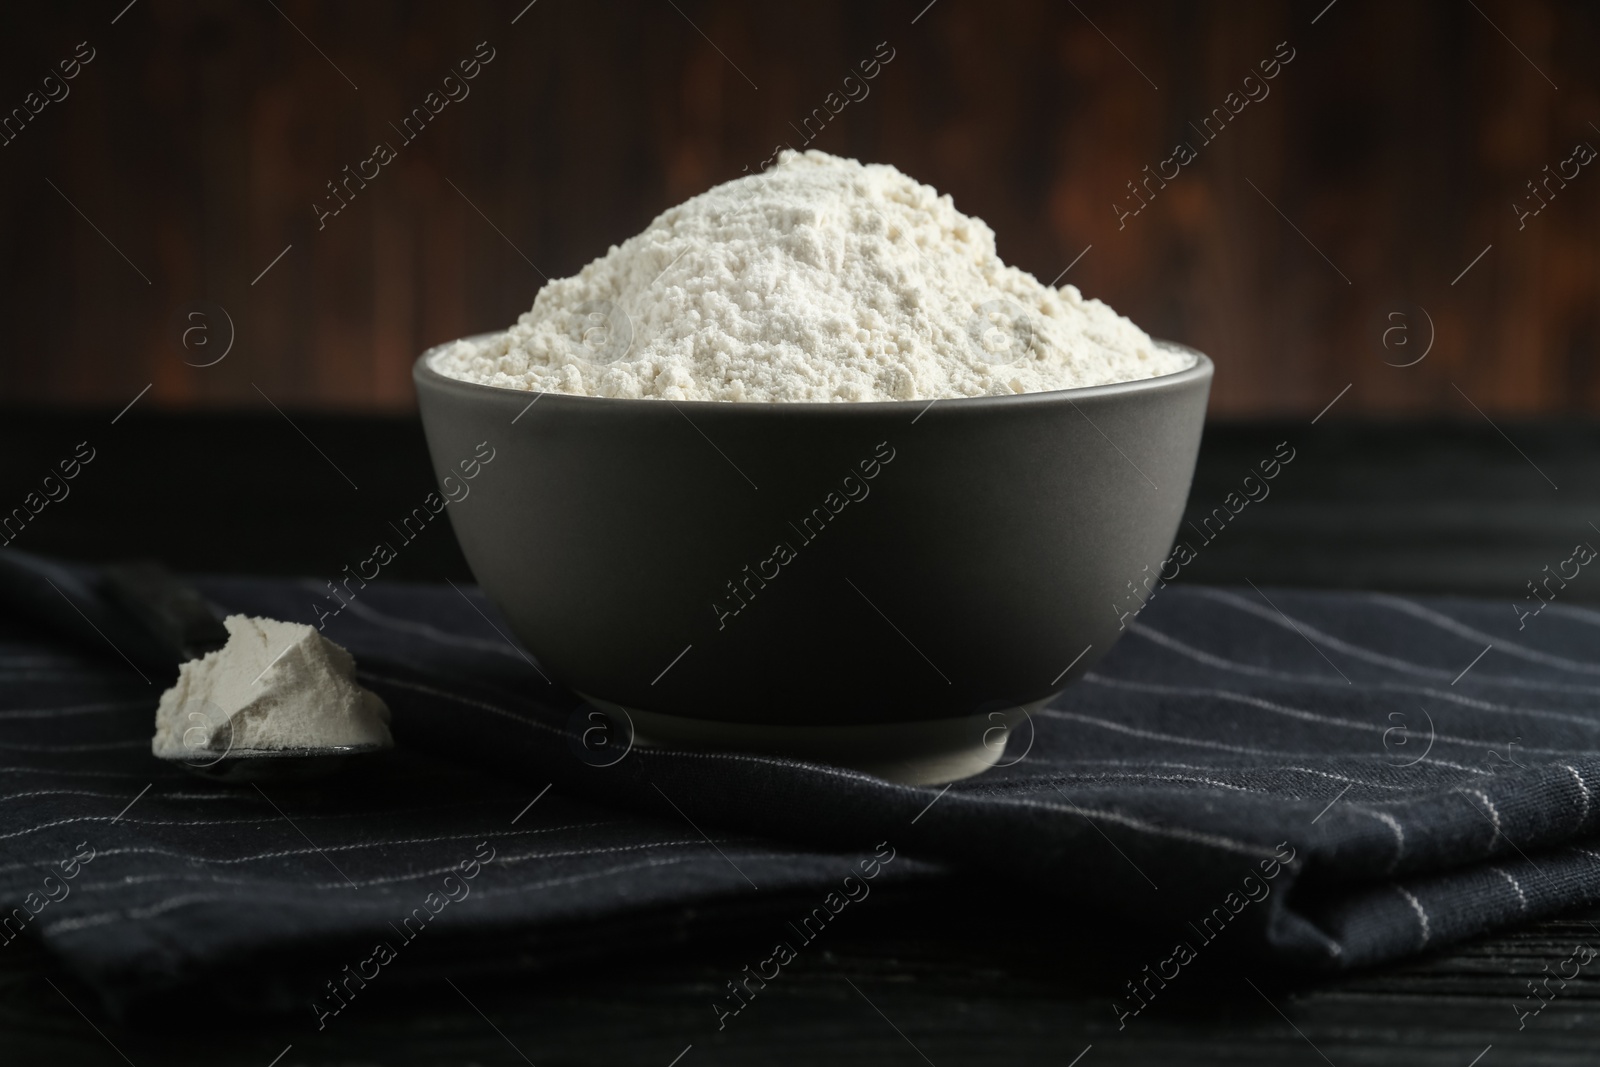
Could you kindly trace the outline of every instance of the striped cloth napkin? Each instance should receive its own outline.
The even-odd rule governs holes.
[[[322,782],[237,787],[206,781],[149,755],[154,707],[174,668],[139,653],[139,639],[94,593],[93,570],[28,560],[54,587],[0,584],[0,904],[6,908],[0,944],[34,937],[124,1011],[184,984],[293,963],[293,980],[273,971],[272,993],[320,1030],[399,960],[439,962],[619,949],[620,943],[575,932],[625,928],[627,946],[673,934],[685,914],[790,916],[802,900],[819,924],[880,887],[948,887],[979,873],[983,894],[1016,892],[1054,910],[1072,902],[1170,935],[1171,946],[1138,979],[1107,990],[1124,1020],[1214,941],[1298,967],[1337,969],[1373,964],[1600,899],[1600,613],[1555,603],[1530,619],[1497,602],[1366,594],[1171,586],[1152,600],[1103,663],[1013,733],[1001,767],[947,787],[905,787],[849,770],[762,756],[632,747],[611,763],[576,741],[588,725],[581,702],[548,681],[476,588],[393,584],[367,588],[325,630],[356,655],[361,679],[391,706],[398,753],[361,759]],[[239,578],[195,580],[216,609],[313,623],[317,583]]]

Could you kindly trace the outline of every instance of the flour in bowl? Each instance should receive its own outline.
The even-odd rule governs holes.
[[[785,153],[771,169],[714,187],[657,217],[646,230],[587,265],[578,275],[548,282],[515,325],[482,341],[460,340],[435,357],[433,368],[449,377],[512,389],[617,398],[752,402],[904,401],[1039,392],[1151,378],[1193,366],[1191,353],[1158,344],[1130,321],[1069,285],[1054,289],[998,259],[993,232],[983,221],[958,213],[950,198],[886,165],[866,165],[813,150]]]

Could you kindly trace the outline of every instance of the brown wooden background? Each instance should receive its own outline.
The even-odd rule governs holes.
[[[1335,414],[1471,413],[1463,393],[1493,414],[1600,412],[1600,162],[1587,167],[1520,233],[1511,203],[1582,139],[1600,147],[1600,11],[1590,4],[1496,0],[1419,4],[1355,0],[1222,4],[940,0],[912,24],[927,0],[873,4],[836,0],[760,5],[721,0],[539,0],[512,23],[525,1],[418,4],[137,0],[89,4],[9,6],[0,17],[0,110],[13,108],[83,39],[97,51],[62,102],[50,104],[0,150],[0,403],[121,406],[149,382],[152,407],[255,406],[404,410],[413,404],[409,364],[425,345],[505,325],[530,304],[543,278],[571,273],[677,201],[758,165],[880,40],[896,50],[864,101],[846,106],[814,146],[902,167],[994,226],[1004,258],[1048,280],[1091,245],[1067,278],[1156,333],[1201,347],[1218,361],[1213,411],[1235,415],[1314,413],[1352,382]],[[1285,39],[1297,56],[1197,159],[1120,232],[1111,203]],[[229,357],[211,368],[187,367],[174,319],[190,300],[225,307],[238,333]],[[484,39],[497,58],[408,146],[389,130]],[[383,138],[401,155],[320,233],[310,204]],[[1389,311],[1409,312],[1417,346],[1427,338],[1417,305],[1433,319],[1437,343],[1419,365],[1391,367],[1421,349],[1385,351],[1378,343]],[[1451,281],[1490,243],[1494,246],[1455,286]]]

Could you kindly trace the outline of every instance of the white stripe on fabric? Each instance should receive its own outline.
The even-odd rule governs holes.
[[[90,770],[70,768],[47,768],[20,766],[16,767],[0,767],[0,774],[9,773],[28,773],[67,776],[68,777],[104,777],[130,779],[171,779],[181,777],[182,771],[161,768],[138,773],[130,772]]]
[[[1403,786],[1360,779],[1341,774],[1295,765],[1282,765],[1239,767],[1208,765],[1195,765],[1170,761],[1136,761],[1094,758],[1077,761],[1082,764],[1105,764],[1127,766],[1163,766],[1183,769],[1209,771],[1216,773],[1255,774],[1266,774],[1288,771],[1300,772],[1371,788],[1384,789],[1406,792],[1415,792],[1415,786]]]
[[[152,709],[159,702],[155,696],[147,699],[135,701],[108,702],[78,705],[69,705],[57,708],[31,708],[0,711],[0,720],[50,718],[90,714],[96,714],[133,711],[146,711]]]
[[[1129,736],[1250,755],[1275,756],[1289,755],[1314,756],[1318,753],[1294,753],[1232,745],[1222,742],[1169,734],[1132,727],[1107,720],[1054,708],[1044,708],[1038,713],[1048,717],[1066,719],[1096,726]]]
[[[1308,684],[1346,689],[1346,683],[1323,676],[1275,670],[1228,659],[1191,645],[1142,623],[1130,623],[1130,631],[1184,657],[1228,672],[1297,684]],[[1496,703],[1429,686],[1389,681],[1362,682],[1362,687],[1425,696],[1487,711],[1552,719],[1600,729],[1600,717]],[[1536,683],[1527,680],[1516,687],[1592,695],[1600,692],[1600,687]]]
[[[1554,614],[1562,615],[1585,624],[1595,626],[1600,626],[1600,613],[1573,604],[1547,604]]]
[[[1273,852],[1230,839],[1146,823],[1118,813],[1095,809],[1074,810],[1029,799],[1007,797],[995,798],[967,792],[954,792],[953,796],[961,801],[1028,806],[1072,814],[1096,815],[1151,835],[1215,845],[1259,858],[1273,856]],[[810,764],[807,769],[832,776],[866,783],[878,788],[886,787],[924,797],[934,790],[900,785],[860,773],[819,764]],[[790,761],[739,753],[681,751],[669,753],[675,757],[682,757],[787,766]],[[1071,717],[1071,713],[1051,712],[1047,713]]]
[[[568,830],[602,826],[626,825],[614,820],[610,821],[596,821],[545,828],[532,828],[524,830],[482,831],[439,835],[420,838],[368,841],[351,844],[329,845],[321,848],[287,849],[236,857],[208,857],[156,847],[132,846],[97,851],[96,857],[120,855],[158,855],[200,864],[230,865],[297,856],[312,856],[327,852],[349,852],[357,850],[460,840],[472,838],[482,839],[562,832]],[[31,869],[37,865],[27,862],[0,866],[0,872],[22,869]]]
[[[116,750],[121,749],[149,749],[151,743],[147,737],[122,741],[82,743],[78,744],[32,744],[0,743],[0,751],[12,751],[46,753],[66,753]]]
[[[1430,926],[1428,914],[1419,899],[1404,887],[1395,884],[1391,886],[1408,902],[1419,920],[1421,936],[1420,947],[1426,947],[1430,937]]]
[[[1577,828],[1581,829],[1587,824],[1591,800],[1591,793],[1581,774],[1575,767],[1565,764],[1560,765],[1572,775],[1580,793],[1581,804]]]
[[[1172,686],[1112,679],[1091,671],[1083,676],[1082,681],[1111,688],[1119,688],[1142,692],[1178,696],[1206,696],[1242,704],[1300,720],[1364,732],[1382,734],[1388,731],[1380,724],[1367,724],[1308,711],[1235,691],[1205,687]],[[1519,746],[1523,752],[1551,755],[1600,754],[1600,749],[1576,749],[1572,747],[1550,748]],[[1435,741],[1475,747],[1498,743],[1494,738],[1466,738],[1434,732]]]
[[[1380,821],[1391,831],[1395,839],[1396,849],[1386,871],[1393,872],[1405,855],[1405,835],[1402,825],[1394,816],[1384,812],[1376,811],[1358,804],[1346,804],[1348,808],[1361,814],[1367,815]]]
[[[1519,911],[1527,912],[1527,899],[1524,892],[1517,879],[1508,872],[1500,868],[1496,867],[1491,869],[1507,881],[1516,893],[1519,901]]]
[[[209,873],[156,873],[128,876],[110,881],[86,883],[77,887],[84,892],[118,892],[127,886],[174,881],[195,881],[221,885],[234,885],[266,889],[285,889],[296,892],[304,890],[344,890],[351,887],[362,888],[412,881],[449,874],[459,869],[459,862],[447,866],[383,877],[308,883],[297,881],[276,882],[260,878],[231,878]],[[673,841],[649,842],[626,845],[537,852],[514,856],[496,856],[492,862],[496,867],[529,860],[554,859],[671,847],[704,847],[706,838],[696,837]],[[717,839],[715,845],[737,848],[740,841],[763,843],[762,838]]]
[[[1269,750],[1230,745],[1220,742],[1144,730],[1078,713],[1045,707],[1038,714],[1050,717],[1062,718],[1092,724],[1112,731],[1153,740],[1253,755],[1313,758],[1324,755],[1323,753]],[[1489,772],[1433,757],[1429,757],[1418,762],[1447,767],[1473,774],[1487,776]],[[1337,753],[1338,758],[1371,759],[1379,758],[1376,754],[1368,756],[1358,753]]]
[[[1368,788],[1393,790],[1409,793],[1415,792],[1414,786],[1403,786],[1386,783],[1368,781],[1346,775],[1299,766],[1286,765],[1260,769],[1270,771],[1294,771],[1318,776]]]
[[[1476,710],[1501,714],[1525,716],[1569,723],[1589,728],[1600,728],[1600,716],[1569,713],[1543,708],[1531,708],[1488,701],[1458,693],[1422,685],[1411,685],[1403,683],[1381,682],[1373,686],[1381,690],[1407,693],[1447,702]],[[1600,688],[1589,687],[1596,693],[1600,693]]]
[[[171,820],[105,815],[78,816],[49,822],[0,835],[0,841],[26,835],[45,829],[81,823],[118,821],[134,825],[187,827],[225,825],[260,825],[274,823],[284,816],[276,813],[264,813],[260,815],[221,819]],[[386,819],[397,815],[421,812],[435,812],[454,805],[423,805],[377,812],[347,812],[299,814],[295,817],[297,821],[348,819]]]
[[[1257,858],[1274,857],[1276,853],[1264,846],[1255,845],[1222,836],[1156,824],[1107,809],[1084,808],[1074,805],[1064,806],[1026,798],[995,798],[966,794],[961,799],[972,801],[1018,805],[1087,818],[1091,816],[1151,835],[1219,848]]]
[[[1246,787],[1205,777],[1131,772],[1096,773],[1066,771],[1032,777],[1042,779],[1070,779],[1078,781],[1102,781],[1127,780],[1198,783],[1229,790],[1259,795],[1283,796],[1284,794]],[[1057,766],[1074,766],[1064,761],[1037,760],[1030,757],[1026,765]],[[998,784],[1012,785],[1032,779],[1009,778]]]
[[[1313,643],[1324,644],[1362,660],[1407,673],[1449,680],[1453,675],[1446,669],[1428,667],[1349,643],[1302,620],[1278,613],[1238,595],[1221,590],[1195,588],[1188,591],[1192,594],[1221,603],[1260,618],[1278,628],[1315,639]]]
[[[1208,696],[1243,704],[1304,721],[1380,735],[1386,731],[1382,725],[1357,722],[1342,718],[1324,715],[1231,690],[1190,686],[1173,686],[1111,678],[1092,671],[1085,674],[1082,680],[1091,684],[1154,694],[1178,696]]]
[[[1481,799],[1487,809],[1487,814],[1492,824],[1493,831],[1485,852],[1492,852],[1497,842],[1503,835],[1501,820],[1498,810],[1485,792],[1473,789],[1461,791],[1473,794]]]
[[[1300,633],[1356,658],[1405,673],[1444,680],[1454,680],[1456,673],[1453,668],[1434,668],[1375,651],[1343,640],[1303,620],[1289,616],[1279,617],[1277,613],[1237,595],[1220,590],[1195,588],[1188,590],[1191,594],[1215,601],[1256,616],[1281,629]],[[1435,614],[1437,618],[1432,621],[1444,628],[1457,627],[1456,634],[1480,643],[1494,643],[1496,649],[1517,650],[1513,655],[1540,662],[1550,659],[1551,665],[1572,664],[1562,669],[1600,674],[1600,667],[1555,657],[1497,639],[1486,633],[1458,623],[1446,616]],[[1520,678],[1474,672],[1473,684],[1496,684],[1514,688],[1555,689],[1553,685]],[[1561,690],[1588,694],[1600,693],[1600,686],[1560,686]],[[1428,613],[1419,605],[1410,605],[1419,612]],[[1389,594],[1367,594],[1371,597],[1381,597]]]
[[[47,790],[37,790],[14,794],[0,795],[0,802],[41,796],[62,795],[82,796],[127,801],[126,794],[115,794],[82,790],[51,789]],[[209,800],[225,800],[236,801],[240,799],[236,794],[220,793],[186,794],[171,793],[157,794],[154,799]]]
[[[1600,664],[1588,663],[1546,653],[1466,625],[1448,616],[1401,597],[1380,593],[1365,594],[1366,599],[1423,620],[1457,636],[1479,643],[1492,643],[1497,651],[1546,666],[1579,673],[1600,675]]]
[[[47,934],[67,933],[123,919],[144,919],[190,904],[213,902],[249,903],[251,899],[241,894],[194,894],[186,896],[169,898],[157,904],[125,912],[120,910],[66,919],[42,927]],[[710,854],[701,854],[654,859],[640,863],[620,865],[596,871],[584,872],[498,890],[494,892],[480,891],[482,896],[500,897],[639,870],[705,860]],[[348,896],[342,902],[357,906],[394,906],[394,899],[370,900]],[[794,854],[772,853],[765,855],[740,854],[743,859],[762,859],[772,857],[786,858]],[[720,871],[724,866],[719,862],[708,868]]]

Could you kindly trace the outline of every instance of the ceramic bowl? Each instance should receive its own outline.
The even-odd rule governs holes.
[[[471,570],[547,675],[598,702],[640,711],[656,722],[677,718],[750,727],[835,727],[927,722],[1034,705],[1065,688],[1109,650],[1173,542],[1190,486],[1214,367],[1203,354],[1177,374],[1108,386],[1004,396],[911,402],[762,404],[593,398],[490,387],[445,377],[431,366],[444,345],[420,356],[413,373],[435,472],[453,501],[446,508]]]

